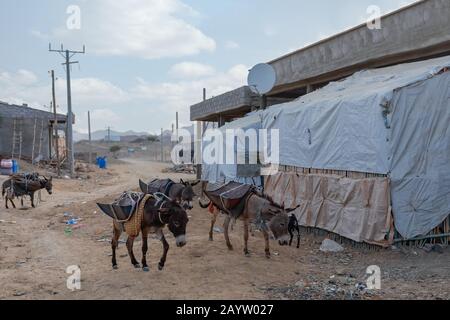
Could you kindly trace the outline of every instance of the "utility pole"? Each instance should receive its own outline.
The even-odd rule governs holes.
[[[51,73],[52,83],[52,101],[54,117],[54,129],[55,145],[57,164],[57,174],[59,178],[61,176],[60,163],[59,142],[58,126],[58,122],[56,104],[55,80],[55,78],[54,69],[49,72]]]
[[[64,50],[63,44],[61,48],[57,50],[52,49],[51,44],[49,44],[49,52],[56,52],[60,54],[66,61],[62,64],[66,67],[67,87],[67,106],[68,110],[67,119],[67,146],[68,160],[70,175],[73,176],[74,174],[74,154],[73,131],[73,125],[74,115],[72,111],[71,84],[70,69],[71,64],[77,64],[79,61],[71,61],[71,58],[77,54],[85,54],[85,46],[83,46],[83,51]]]
[[[163,136],[163,128],[161,128],[161,162],[164,162],[164,151]]]
[[[201,121],[197,121],[196,127],[196,131],[195,152],[195,159],[197,178],[199,180],[201,180],[202,172],[202,142],[203,134],[205,130],[204,125]],[[203,101],[206,101],[206,88],[203,88]],[[202,188],[202,195],[203,197],[203,192],[204,188]]]
[[[89,145],[89,164],[92,164],[92,143],[91,128],[91,124],[90,111],[88,111],[88,127]]]

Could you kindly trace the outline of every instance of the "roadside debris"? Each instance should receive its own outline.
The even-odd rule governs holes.
[[[179,173],[194,174],[196,173],[195,169],[193,165],[185,165],[181,164],[183,165],[176,165],[170,168],[168,168],[161,171],[164,173]]]
[[[0,220],[0,223],[11,224],[17,224],[17,222],[15,221],[10,221]]]
[[[214,226],[214,232],[217,233],[222,233],[225,231],[220,227],[216,226],[215,228]]]
[[[444,252],[444,246],[440,244],[425,244],[423,248],[424,251],[428,253],[435,252],[440,253],[438,254],[443,254]]]
[[[327,253],[336,253],[344,251],[344,247],[343,247],[334,241],[329,239],[325,239],[322,243],[320,249],[320,251]]]

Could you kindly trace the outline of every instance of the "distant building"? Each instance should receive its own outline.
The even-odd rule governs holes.
[[[104,140],[108,142],[121,142],[121,137],[119,136],[106,136]]]
[[[50,160],[56,156],[56,142],[54,134],[54,113],[31,108],[24,104],[21,106],[0,102],[0,155],[9,158],[32,160]],[[60,155],[64,155],[66,150],[65,135],[65,127],[67,118],[65,115],[57,114],[57,123],[59,134]]]

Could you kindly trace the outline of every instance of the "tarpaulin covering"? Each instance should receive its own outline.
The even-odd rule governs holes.
[[[359,72],[341,81],[335,82],[291,102],[271,107],[259,114],[264,129],[279,129],[280,164],[293,167],[358,172],[388,175],[392,182],[391,196],[396,228],[404,238],[411,238],[426,234],[443,222],[450,213],[450,75],[447,71],[450,66],[450,56],[430,60]],[[220,175],[228,175],[227,171],[218,169]],[[227,126],[239,126],[239,123],[232,123]]]
[[[418,83],[396,92],[392,104],[392,112],[390,145],[390,176],[392,180],[392,202],[396,228],[405,238],[410,238],[420,235],[424,235],[443,222],[450,215],[450,72],[446,72],[427,81]]]
[[[265,194],[276,203],[286,208],[297,208],[294,212],[302,226],[318,228],[335,233],[357,242],[363,242],[385,246],[389,244],[389,236],[393,235],[392,220],[390,211],[389,178],[350,179],[337,176],[290,173],[280,173],[266,178],[265,189]]]

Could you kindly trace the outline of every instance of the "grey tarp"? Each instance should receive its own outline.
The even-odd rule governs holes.
[[[390,147],[392,190],[392,201],[396,228],[404,237],[409,238],[425,234],[445,220],[450,213],[450,72],[446,72],[429,80],[412,85],[396,92],[392,104],[392,111]]]

